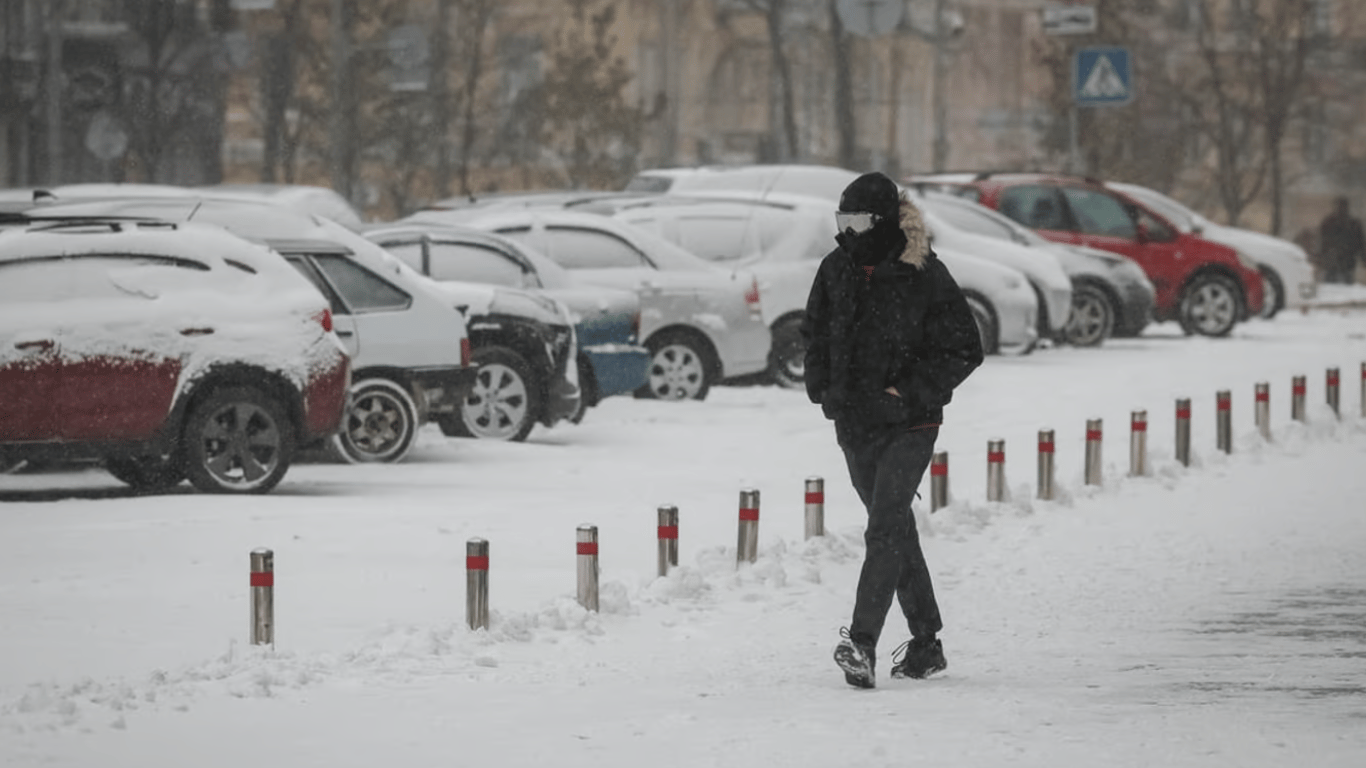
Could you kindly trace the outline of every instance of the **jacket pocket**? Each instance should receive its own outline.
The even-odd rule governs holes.
[[[868,421],[872,423],[895,424],[910,421],[910,408],[902,397],[888,393],[884,391],[878,391],[867,404]]]

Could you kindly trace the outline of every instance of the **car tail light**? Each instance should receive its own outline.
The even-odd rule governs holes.
[[[632,316],[632,328],[634,339],[640,339],[641,313],[638,309]]]
[[[757,277],[752,277],[751,286],[746,292],[744,296],[745,301],[752,313],[756,313],[760,312],[760,297],[759,288],[757,284]]]
[[[472,360],[472,350],[470,341],[468,337],[465,337],[460,340],[460,354],[462,367],[469,367]]]
[[[334,327],[332,314],[329,307],[324,309],[313,315],[313,319],[317,320],[325,332],[332,332]]]

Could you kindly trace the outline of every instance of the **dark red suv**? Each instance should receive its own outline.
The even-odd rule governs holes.
[[[348,355],[332,330],[328,305],[320,294],[277,254],[210,226],[107,220],[32,221],[0,231],[0,468],[27,460],[98,459],[119,479],[142,490],[169,487],[187,478],[201,491],[259,493],[272,489],[284,475],[297,448],[322,441],[338,429],[346,404],[350,372]]]
[[[1231,248],[1186,233],[1135,200],[1089,179],[1036,173],[950,174],[914,177],[909,183],[933,185],[967,197],[998,211],[1054,241],[1097,248],[1129,256],[1141,266],[1155,287],[1155,319],[1178,321],[1185,332],[1213,336],[1226,336],[1237,322],[1260,311],[1263,303],[1263,280],[1255,262]]]

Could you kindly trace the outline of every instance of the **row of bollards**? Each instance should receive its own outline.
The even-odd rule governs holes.
[[[250,551],[250,637],[252,645],[274,645],[274,557],[271,549],[260,548]],[[489,628],[489,541],[474,537],[466,543],[466,622],[471,629]],[[587,610],[599,611],[598,527],[591,525],[580,525],[576,533],[577,577],[577,602]],[[757,552],[760,493],[757,489],[747,488],[740,491],[737,543],[737,565],[757,561]],[[658,575],[663,576],[678,565],[678,507],[664,504],[657,509]],[[1038,432],[1038,499],[1051,501],[1055,495],[1055,434],[1050,428]],[[818,476],[804,480],[804,531],[807,539],[824,535],[824,481]],[[1005,440],[989,440],[987,452],[987,499],[996,502],[1006,501]],[[1084,478],[1087,485],[1102,484],[1102,420],[1087,420]],[[1139,410],[1131,413],[1130,475],[1147,476],[1147,412]],[[930,467],[932,512],[949,505],[948,453],[940,451],[933,454]],[[1191,400],[1176,400],[1175,458],[1184,466],[1190,466]],[[1231,391],[1216,391],[1216,446],[1221,452],[1232,453]],[[1257,382],[1254,389],[1256,427],[1263,438],[1270,440],[1270,384]],[[1306,379],[1302,376],[1292,377],[1291,416],[1296,421],[1306,421]],[[1326,377],[1326,402],[1340,419],[1340,370],[1330,367]],[[1366,419],[1366,362],[1361,363],[1361,417]]]

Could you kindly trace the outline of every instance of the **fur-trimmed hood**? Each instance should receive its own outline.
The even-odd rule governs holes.
[[[900,261],[919,269],[924,269],[929,254],[929,234],[920,211],[909,198],[907,192],[903,190],[899,196],[899,225],[906,238],[906,245],[899,257]]]

